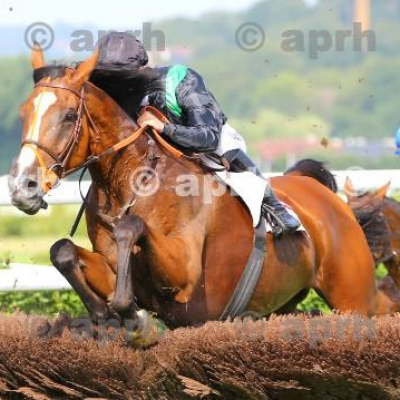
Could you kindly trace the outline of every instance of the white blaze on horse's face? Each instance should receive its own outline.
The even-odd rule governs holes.
[[[40,131],[42,120],[49,108],[56,102],[57,98],[53,91],[47,91],[42,89],[33,102],[34,107],[33,111],[34,115],[33,119],[26,137],[27,140],[33,140],[40,143]],[[17,179],[23,176],[26,172],[30,170],[36,161],[36,154],[34,150],[37,146],[33,145],[31,146],[25,146],[22,148],[17,161],[18,172]]]

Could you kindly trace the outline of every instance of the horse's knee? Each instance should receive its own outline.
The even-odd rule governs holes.
[[[53,265],[62,273],[74,268],[78,261],[78,256],[75,245],[71,241],[67,239],[62,239],[53,245],[50,250],[50,259]]]
[[[127,215],[122,218],[117,225],[114,230],[114,235],[117,242],[134,239],[138,240],[140,237],[144,235],[145,231],[145,224],[143,220],[139,216],[135,215]]]

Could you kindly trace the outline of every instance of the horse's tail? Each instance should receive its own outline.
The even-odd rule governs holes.
[[[333,174],[328,169],[324,163],[322,162],[310,159],[306,159],[298,162],[292,167],[285,171],[284,175],[293,176],[306,176],[315,179],[323,185],[327,187],[335,193],[339,192],[336,180]]]

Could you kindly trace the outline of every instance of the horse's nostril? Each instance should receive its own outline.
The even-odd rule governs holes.
[[[27,184],[28,189],[36,189],[38,186],[38,182],[34,180],[29,180]]]

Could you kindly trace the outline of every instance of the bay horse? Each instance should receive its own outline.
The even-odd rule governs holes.
[[[187,157],[178,157],[156,133],[138,127],[109,95],[88,81],[97,61],[97,51],[75,69],[60,66],[46,67],[41,49],[37,46],[32,55],[32,68],[43,75],[20,110],[23,126],[21,151],[10,171],[10,188],[13,204],[28,214],[37,213],[43,204],[43,196],[57,184],[57,180],[87,164],[92,180],[92,187],[87,199],[86,215],[89,237],[93,246],[93,252],[79,247],[68,239],[59,240],[50,250],[52,263],[66,278],[81,298],[92,317],[106,319],[116,313],[124,318],[138,319],[138,306],[155,313],[171,327],[190,326],[219,319],[231,297],[253,247],[254,230],[251,217],[241,200],[227,192],[219,193],[219,182],[200,165]],[[390,290],[378,288],[374,274],[374,262],[362,230],[347,205],[330,190],[314,179],[300,176],[287,176],[272,179],[271,183],[280,199],[289,204],[300,217],[308,233],[299,233],[277,239],[268,234],[268,247],[262,274],[247,309],[262,315],[293,310],[310,288],[316,289],[333,309],[355,312],[369,316],[400,311],[400,303]],[[186,197],[177,192],[177,183],[182,176],[197,182],[198,191]],[[154,191],[137,191],[133,184],[144,167],[147,171],[141,181],[145,189],[158,182]],[[148,175],[150,169],[156,173]]]
[[[390,187],[389,183],[375,190],[357,191],[352,181],[347,177],[345,184],[344,191],[350,206],[361,226],[365,234],[373,255],[376,265],[383,264],[394,281],[399,289],[400,287],[400,203],[393,199],[388,197],[388,192]]]

